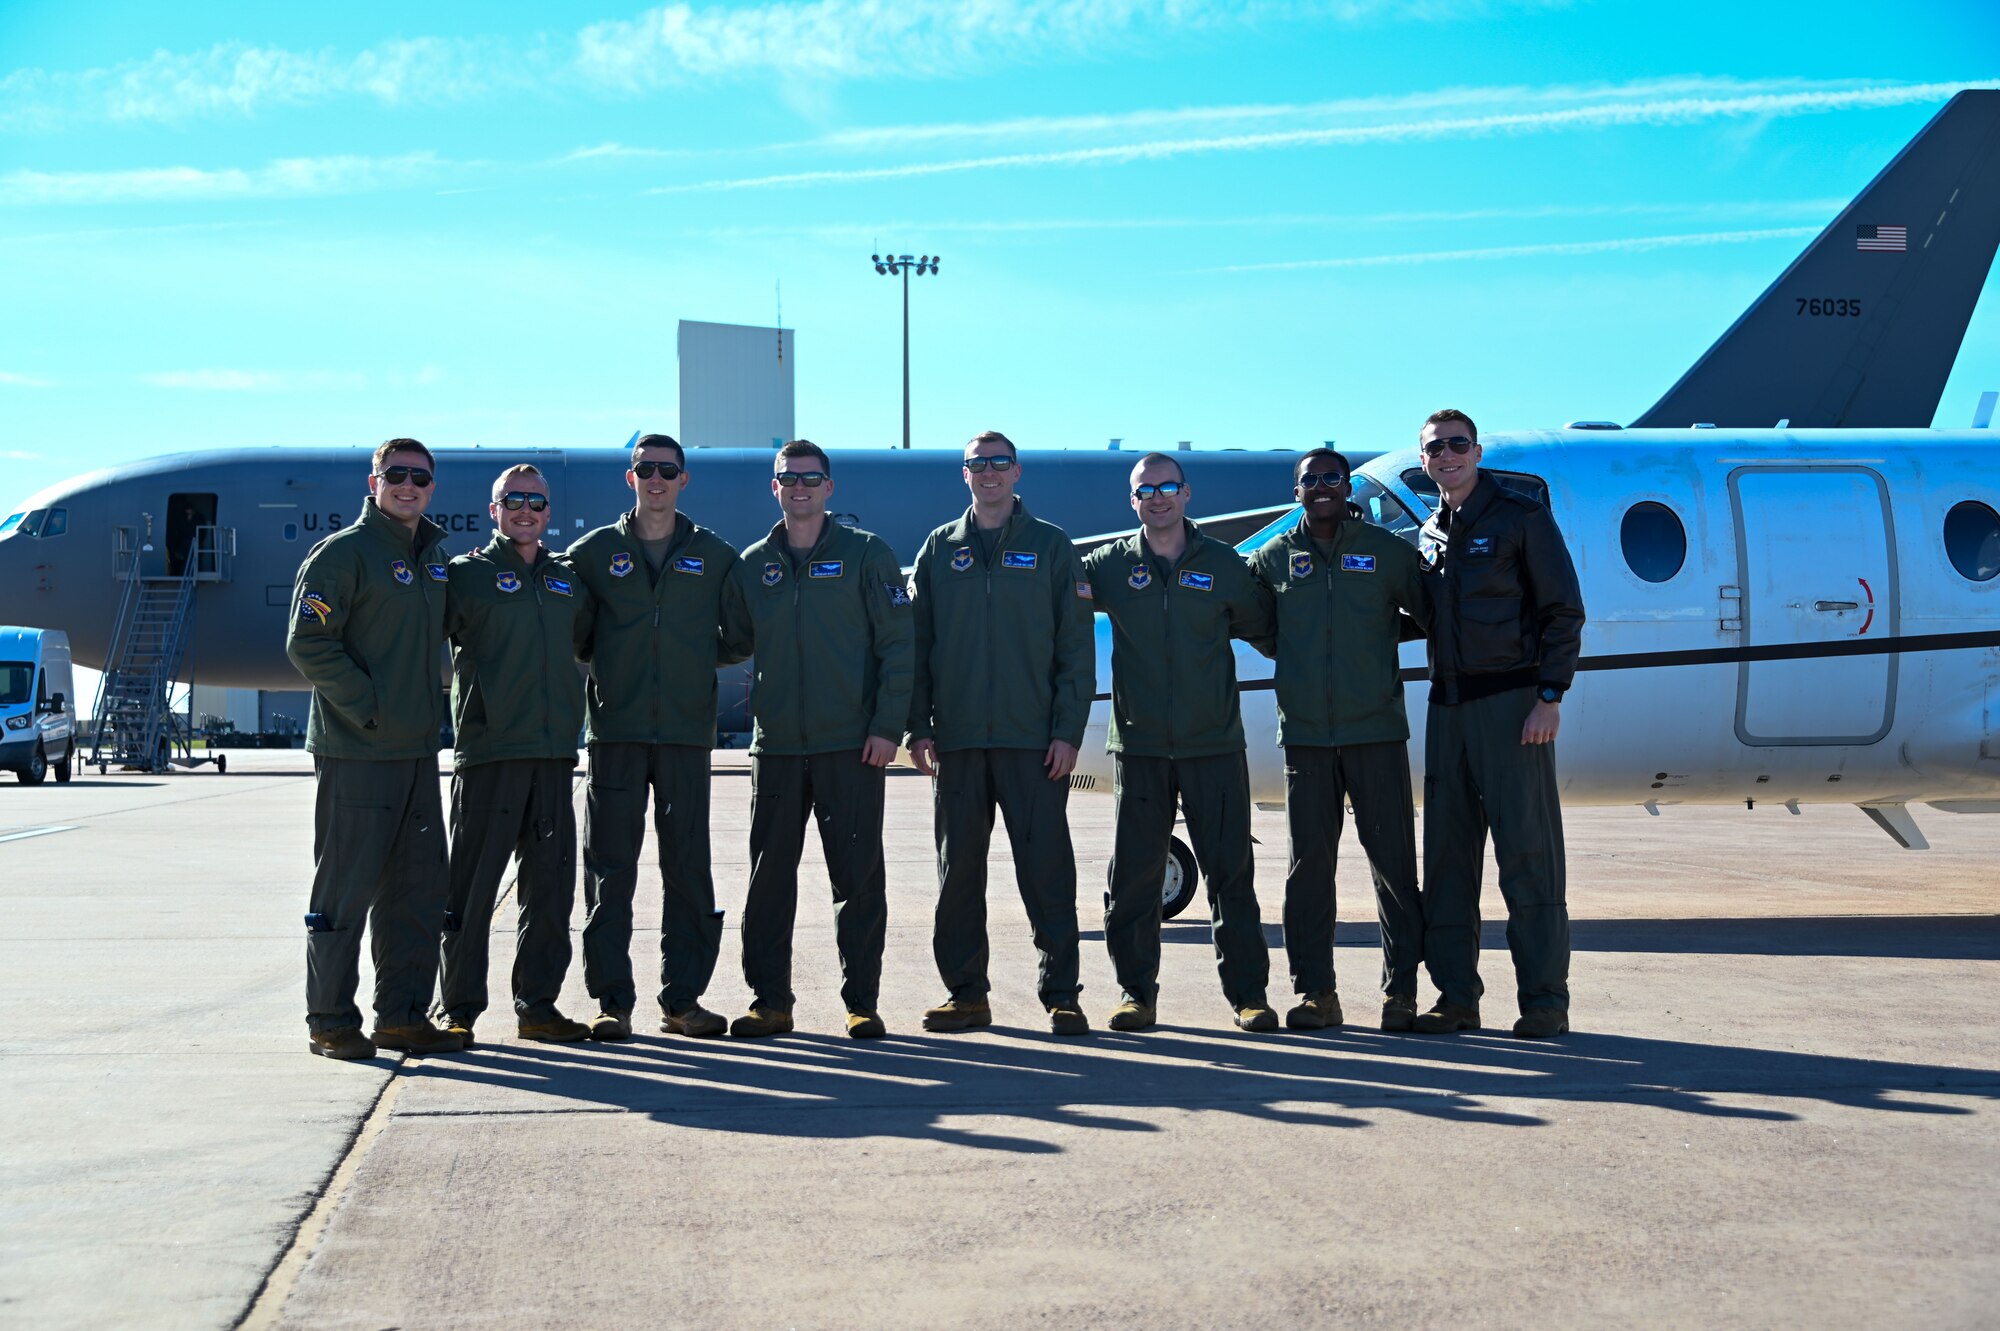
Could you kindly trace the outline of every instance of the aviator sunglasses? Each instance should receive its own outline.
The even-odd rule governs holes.
[[[429,470],[417,467],[397,465],[372,474],[392,486],[408,483],[420,489],[427,488],[433,483],[433,473]]]
[[[1146,499],[1152,497],[1156,494],[1171,497],[1179,495],[1186,487],[1184,482],[1170,481],[1154,484],[1140,484],[1131,492],[1135,498]]]
[[[638,478],[642,480],[651,479],[656,473],[665,481],[675,480],[682,474],[683,468],[678,464],[671,462],[640,461],[631,465],[630,470]]]
[[[1468,436],[1458,435],[1445,438],[1435,439],[1422,445],[1422,452],[1428,457],[1434,458],[1441,456],[1447,446],[1456,455],[1463,455],[1469,452],[1475,441]]]
[[[978,474],[990,469],[996,472],[1005,472],[1015,467],[1016,459],[1010,456],[995,456],[993,457],[978,457],[965,459],[963,463],[964,468],[968,473]]]
[[[495,501],[510,511],[518,511],[525,507],[531,512],[540,513],[547,509],[549,501],[547,496],[522,492],[509,492]]]
[[[1349,477],[1339,473],[1322,472],[1320,473],[1305,473],[1299,477],[1297,484],[1301,490],[1308,490],[1317,488],[1338,489],[1346,485]]]
[[[818,471],[776,473],[775,479],[781,487],[790,488],[802,484],[809,488],[817,488],[828,479],[827,473]]]

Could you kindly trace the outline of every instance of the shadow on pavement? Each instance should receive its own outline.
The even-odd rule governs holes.
[[[1640,920],[1571,920],[1572,946],[1575,951],[1603,952],[1972,960],[2000,960],[2000,915],[1948,915],[1944,916],[1865,916]],[[1207,920],[1184,917],[1163,926],[1163,943],[1209,945],[1212,937]],[[1379,949],[1379,929],[1372,919],[1340,922],[1337,947]],[[1482,931],[1481,947],[1490,964],[1508,965],[1504,920],[1487,920]],[[1280,926],[1265,924],[1267,943],[1276,950],[1284,945]],[[1082,938],[1102,940],[1101,930],[1084,931]]]
[[[1366,1028],[1257,1037],[1172,1027],[1131,1035],[1099,1031],[1080,1041],[996,1026],[980,1036],[893,1035],[865,1043],[807,1033],[757,1042],[641,1037],[620,1045],[535,1046],[509,1043],[424,1062],[408,1075],[429,1094],[405,1098],[399,1116],[625,1112],[705,1131],[805,1138],[910,1137],[1016,1152],[1057,1152],[1055,1142],[997,1133],[953,1120],[999,1115],[1014,1122],[1144,1133],[1161,1129],[1118,1110],[1177,1108],[1237,1114],[1259,1121],[1337,1128],[1367,1127],[1372,1119],[1344,1111],[1400,1112],[1466,1122],[1533,1128],[1548,1121],[1527,1111],[1491,1106],[1488,1099],[1643,1102],[1690,1114],[1776,1122],[1798,1117],[1783,1109],[1727,1103],[1720,1096],[1753,1095],[1917,1114],[1964,1114],[1969,1108],[1898,1098],[1904,1090],[2000,1099],[2000,1071],[1586,1033],[1547,1043],[1525,1043],[1495,1032],[1446,1037],[1386,1035]]]

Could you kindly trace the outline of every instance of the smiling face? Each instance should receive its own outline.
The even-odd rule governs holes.
[[[550,522],[553,510],[546,506],[539,513],[526,504],[518,509],[508,509],[501,500],[508,493],[548,498],[549,491],[544,477],[526,474],[515,474],[496,481],[489,512],[501,533],[525,555],[537,547]]]
[[[1346,469],[1338,458],[1316,457],[1307,461],[1301,472],[1301,481],[1295,485],[1294,494],[1302,506],[1308,522],[1318,525],[1338,521],[1345,517],[1350,488]],[[1308,486],[1302,479],[1307,476],[1337,478],[1338,484],[1319,482]]]
[[[985,508],[1011,508],[1020,471],[1019,463],[1011,444],[990,440],[968,444],[964,455],[966,460],[999,458],[1012,460],[1012,464],[1003,471],[990,466],[976,473],[967,468],[961,471],[975,505]]]
[[[679,467],[681,463],[674,450],[656,445],[638,449],[634,462],[656,464],[650,477],[641,477],[629,467],[625,475],[626,483],[634,491],[639,509],[648,513],[662,514],[676,511],[679,494],[687,485],[688,475],[685,469],[669,481],[658,468],[662,463]]]
[[[809,521],[823,515],[833,490],[833,483],[826,466],[817,456],[805,455],[779,458],[771,484],[772,492],[787,519]],[[817,486],[800,483],[781,485],[777,477],[781,475],[816,473],[825,477]]]
[[[1178,465],[1170,460],[1136,466],[1131,476],[1132,506],[1144,526],[1155,531],[1170,531],[1181,525],[1191,494]],[[1179,492],[1172,495],[1156,492],[1143,497],[1136,493],[1140,487],[1180,482]]]
[[[401,484],[393,484],[379,474],[371,474],[368,482],[370,492],[381,512],[394,521],[413,526],[426,510],[436,485],[419,487],[406,477]],[[377,471],[385,472],[398,467],[430,472],[433,464],[423,453],[407,449],[397,449],[384,459]]]
[[[1424,450],[1423,469],[1446,497],[1461,497],[1469,493],[1476,480],[1478,464],[1483,452],[1479,444],[1473,441],[1462,455],[1448,445],[1441,448],[1432,456],[1431,445],[1453,440],[1471,440],[1471,433],[1463,420],[1426,423],[1420,436],[1420,447]]]

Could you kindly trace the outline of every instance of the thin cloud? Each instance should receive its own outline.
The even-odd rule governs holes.
[[[1198,274],[1228,274],[1392,266],[1553,256],[1579,256],[1613,252],[1629,252],[1681,247],[1723,245],[1817,236],[1821,227],[1789,227],[1541,244],[1267,262],[1189,270]]]
[[[1191,138],[1164,139],[1122,144],[857,168],[770,174],[652,187],[647,194],[669,194],[870,182],[985,170],[1127,164],[1196,155],[1553,132],[1633,126],[1670,126],[1725,119],[1774,118],[1941,101],[1964,89],[2000,87],[2000,81],[1991,80],[1726,96],[1675,97],[1537,111],[1468,116],[1445,116],[1358,126],[1341,126]]]
[[[148,373],[138,376],[140,384],[161,389],[213,392],[253,392],[355,390],[367,388],[367,376],[359,373],[328,371],[277,371],[222,368]]]
[[[35,452],[20,450],[0,451],[0,459],[12,461],[43,461],[43,455]]]
[[[52,172],[22,170],[0,175],[0,205],[86,204],[297,197],[357,193],[418,183],[460,164],[446,162],[426,150],[392,157],[344,156],[278,159],[257,168],[232,167],[215,169],[181,166],[90,172]]]
[[[27,388],[47,388],[56,386],[54,381],[43,376],[4,371],[0,371],[0,386]]]

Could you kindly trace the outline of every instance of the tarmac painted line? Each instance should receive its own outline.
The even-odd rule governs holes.
[[[407,1079],[402,1075],[413,1060],[406,1055],[387,1080],[346,1151],[330,1174],[321,1193],[236,1324],[233,1331],[266,1331],[279,1325],[284,1308],[305,1265],[317,1247],[369,1148],[385,1129],[393,1113],[393,1105]]]
[[[72,824],[61,826],[45,826],[0,834],[0,843],[21,840],[63,832],[77,829]]]

